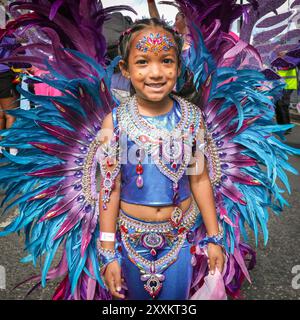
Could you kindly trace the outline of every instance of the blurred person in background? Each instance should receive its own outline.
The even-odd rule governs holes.
[[[272,62],[272,66],[276,68],[277,74],[284,80],[285,84],[281,98],[276,102],[276,119],[278,124],[291,124],[290,118],[290,114],[289,110],[291,99],[291,97],[293,90],[298,90],[297,70],[296,66],[288,62],[284,58],[284,53],[280,52],[279,57]],[[286,133],[287,134],[291,132],[291,129],[288,129]]]
[[[6,129],[11,127],[15,121],[15,117],[5,111],[20,107],[19,106],[19,94],[16,89],[16,85],[18,84],[18,74],[13,71],[11,64],[1,63],[0,66],[0,130]],[[18,46],[16,38],[12,35],[6,34],[5,29],[0,29],[0,59],[7,58],[10,54],[11,50]],[[16,152],[11,148],[10,152],[14,154]],[[9,16],[6,16],[7,21]],[[2,154],[2,148],[1,151]]]

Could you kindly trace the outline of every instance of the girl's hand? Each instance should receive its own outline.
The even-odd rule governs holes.
[[[224,267],[225,259],[221,246],[211,243],[209,243],[208,246],[207,250],[208,252],[208,261],[209,269],[212,275],[215,273],[215,268],[217,267],[221,274],[222,272]]]
[[[109,290],[112,295],[117,298],[124,299],[125,297],[124,295],[119,293],[121,290],[121,284],[125,280],[121,279],[121,268],[117,260],[114,260],[114,261],[108,264],[105,271],[104,276],[105,283]]]

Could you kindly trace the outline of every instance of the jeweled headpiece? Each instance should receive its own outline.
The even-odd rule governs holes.
[[[153,33],[150,33],[150,36],[144,36],[141,40],[140,39],[136,45],[136,48],[144,52],[152,52],[157,55],[161,50],[168,51],[171,47],[175,47],[175,45],[171,38],[170,38],[165,35],[161,36],[158,32],[155,36]]]

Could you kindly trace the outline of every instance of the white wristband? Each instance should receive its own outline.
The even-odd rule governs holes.
[[[113,242],[115,241],[115,233],[101,232],[100,233],[100,241],[104,241]]]

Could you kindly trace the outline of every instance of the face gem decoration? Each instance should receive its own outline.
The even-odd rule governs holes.
[[[144,52],[152,52],[156,55],[163,50],[168,51],[171,47],[175,47],[174,43],[170,38],[165,35],[161,36],[158,32],[155,36],[152,32],[149,37],[144,36],[141,40],[140,39],[136,45],[136,48]]]

